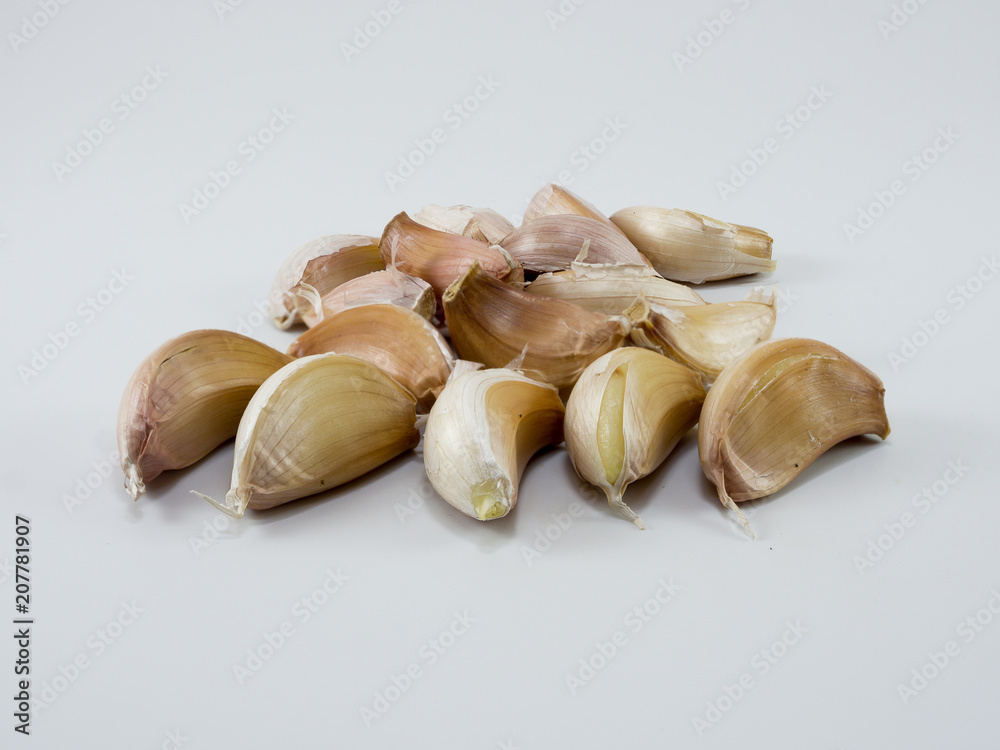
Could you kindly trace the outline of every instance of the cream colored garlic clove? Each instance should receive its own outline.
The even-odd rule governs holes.
[[[568,269],[578,258],[592,264],[621,264],[648,265],[647,261],[627,238],[608,222],[580,215],[556,215],[540,217],[515,229],[500,244],[524,269],[540,272],[550,272]]]
[[[288,354],[296,358],[329,352],[351,355],[372,363],[394,378],[417,398],[419,411],[427,413],[455,366],[455,357],[446,340],[428,320],[413,311],[394,305],[372,304],[341,311],[328,317],[295,340],[288,349]]]
[[[162,471],[183,468],[196,462],[236,434],[241,415],[259,386],[278,369],[292,361],[290,357],[264,344],[239,334],[220,330],[196,330],[167,341],[144,359],[129,380],[122,397],[118,415],[117,438],[126,489],[136,501],[145,490],[145,483],[157,477]]]
[[[624,316],[609,316],[592,312],[572,303],[530,294],[514,286],[493,279],[475,263],[464,275],[449,287],[443,299],[445,317],[452,342],[458,355],[464,359],[480,362],[491,368],[503,367],[521,356],[520,369],[533,371],[558,388],[570,387],[589,363],[621,344],[630,329]]]
[[[616,212],[611,219],[663,277],[677,281],[697,283],[774,270],[776,265],[771,259],[772,239],[767,233],[755,228],[721,221],[690,211],[643,206],[635,206]]]
[[[604,222],[618,230],[610,219],[591,203],[564,187],[553,183],[549,183],[539,190],[531,200],[524,213],[521,224],[527,224],[545,216],[570,214],[584,216]]]
[[[562,442],[564,408],[555,387],[531,379],[516,371],[504,369],[489,369],[466,373],[449,381],[431,410],[425,430],[423,450],[426,473],[434,489],[451,505],[467,515],[484,521],[506,516],[517,502],[520,479],[528,459],[544,446]]]
[[[285,366],[265,381],[249,403],[237,430],[231,488],[223,504],[200,493],[195,493],[229,515],[240,518],[247,508],[264,509],[330,489],[356,478],[419,444],[414,395],[374,365],[352,356],[330,353],[304,357]]]
[[[321,296],[336,287],[352,279],[383,269],[384,265],[378,251],[378,238],[361,235],[332,235],[316,239],[298,248],[284,263],[279,270],[273,283],[270,295],[270,314],[276,326],[285,330],[300,320],[298,313],[303,306],[298,294],[305,288]]]
[[[435,315],[437,304],[433,290],[427,281],[390,267],[383,270],[373,272],[346,282],[321,295],[310,288],[302,287],[297,293],[298,315],[310,329],[327,317],[348,309],[375,304],[388,304],[408,309],[429,320]]]
[[[753,531],[735,503],[770,495],[787,485],[830,447],[853,436],[872,434],[887,439],[890,430],[884,406],[884,387],[877,375],[826,343],[805,339],[782,339],[760,343],[726,368],[709,391],[700,419],[698,436],[700,460],[705,474],[717,488],[721,503],[736,513],[752,537]]]
[[[430,204],[423,208],[412,218],[421,224],[440,231],[460,235],[492,244],[498,243],[514,229],[510,221],[492,209],[472,207],[462,205],[446,207]]]
[[[773,294],[767,295],[761,287],[753,289],[745,301],[681,306],[669,303],[651,303],[642,296],[625,312],[632,324],[630,336],[634,343],[668,356],[700,372],[708,382],[714,381],[726,366],[752,347],[770,337],[776,321],[776,300]]]
[[[699,375],[692,370],[650,350],[633,347],[625,347],[606,354],[586,367],[573,389],[566,406],[565,433],[566,445],[576,471],[585,480],[602,489],[614,509],[641,529],[644,523],[623,501],[623,493],[629,484],[648,475],[661,464],[683,436],[697,421],[706,394]]]

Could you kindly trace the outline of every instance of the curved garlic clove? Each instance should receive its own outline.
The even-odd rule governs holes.
[[[271,317],[277,327],[287,329],[299,320],[298,310],[303,306],[298,297],[301,289],[314,290],[321,296],[330,290],[352,279],[385,268],[378,250],[378,238],[360,235],[332,235],[319,238],[305,244],[292,253],[278,271],[269,296]]]
[[[611,216],[611,221],[616,224],[662,276],[677,281],[697,283],[774,270],[777,264],[771,259],[772,239],[767,233],[755,228],[721,221],[690,211],[643,206],[637,206],[620,210]]]
[[[288,354],[296,358],[330,352],[351,355],[372,363],[396,380],[416,397],[421,413],[427,413],[454,368],[455,356],[445,339],[429,321],[413,311],[393,305],[372,304],[341,311],[328,317],[295,340],[288,349]]]
[[[291,357],[245,336],[223,330],[196,330],[167,341],[144,359],[129,380],[120,403],[117,426],[117,441],[127,492],[136,500],[145,490],[145,483],[157,477],[162,471],[183,468],[196,462],[236,434],[241,415],[259,386],[278,369],[292,361]]]
[[[846,439],[869,433],[887,439],[890,430],[884,406],[884,387],[877,375],[828,344],[806,339],[781,339],[761,343],[726,368],[709,391],[701,415],[698,434],[699,454],[704,473],[716,485],[721,503],[735,512],[749,532],[753,533],[736,503],[769,495],[786,486],[827,449]]]
[[[604,222],[614,227],[609,218],[592,204],[566,188],[550,182],[544,186],[534,195],[524,212],[521,224],[527,224],[545,216],[570,214],[584,216]]]
[[[629,484],[648,475],[661,464],[683,436],[697,422],[705,394],[699,375],[692,370],[647,349],[625,347],[608,353],[589,365],[574,386],[566,406],[565,433],[566,445],[576,471],[583,479],[604,490],[611,507],[640,528],[644,528],[642,521],[623,501],[622,495]]]
[[[762,288],[755,288],[744,301],[682,306],[661,303],[655,304],[641,297],[625,312],[632,324],[631,339],[636,344],[660,352],[702,373],[708,382],[715,380],[726,366],[757,344],[770,338],[776,321],[776,300],[774,295],[764,296]]]
[[[392,219],[384,230],[380,244],[380,249],[384,262],[428,282],[439,299],[451,283],[463,275],[474,262],[478,262],[485,273],[495,278],[506,281],[523,281],[523,270],[502,248],[477,240],[432,229],[413,220],[403,211]]]
[[[544,446],[562,442],[564,408],[555,387],[531,379],[516,371],[504,369],[472,371],[449,381],[431,410],[426,425],[423,450],[426,473],[433,487],[449,504],[469,516],[485,521],[505,516],[517,503],[520,478],[530,457]]]
[[[493,209],[472,207],[462,205],[446,207],[430,204],[424,207],[412,218],[419,223],[442,232],[460,235],[492,244],[498,243],[514,229],[512,223]]]
[[[388,304],[411,310],[429,320],[435,315],[437,303],[433,290],[428,282],[390,267],[348,281],[321,295],[308,288],[301,288],[297,295],[298,313],[304,323],[311,329],[327,317],[345,310],[373,304]]]
[[[550,272],[568,269],[583,253],[587,262],[595,264],[621,264],[648,265],[647,261],[630,241],[609,223],[585,216],[575,215],[556,215],[540,217],[515,229],[501,241],[501,246],[525,269],[541,272]]]
[[[305,357],[288,364],[266,380],[249,403],[237,430],[231,488],[222,504],[200,493],[195,493],[229,515],[240,518],[247,508],[266,509],[341,485],[364,474],[419,444],[414,395],[374,365],[352,356],[330,353]]]
[[[503,367],[523,354],[521,369],[534,371],[558,388],[570,387],[589,363],[621,344],[628,332],[628,321],[622,316],[608,316],[592,312],[572,303],[531,294],[492,278],[475,263],[462,277],[449,287],[443,298],[444,313],[451,339],[457,354],[464,359],[481,362],[488,367]]]
[[[693,290],[684,285],[664,279],[649,266],[596,264],[574,262],[568,270],[540,275],[524,289],[530,293],[574,303],[593,311],[608,314],[623,314],[641,294],[652,304],[691,305],[702,305],[706,302]]]

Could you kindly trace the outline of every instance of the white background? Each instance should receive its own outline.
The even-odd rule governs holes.
[[[225,14],[207,0],[167,3],[71,2],[28,39],[39,4],[15,0],[0,11],[3,119],[0,236],[6,309],[0,612],[12,620],[14,514],[30,516],[32,533],[32,695],[55,699],[32,715],[31,738],[15,736],[10,698],[1,712],[3,747],[201,748],[242,747],[726,747],[828,748],[985,746],[996,743],[1000,625],[986,607],[999,608],[996,355],[999,280],[989,280],[959,308],[959,288],[996,256],[998,6],[986,0],[924,3],[895,33],[878,26],[893,14],[892,2],[587,2],[561,19],[552,3],[409,2],[349,61],[343,48],[385,3],[247,2]],[[121,392],[133,368],[154,346],[188,329],[238,327],[281,349],[293,338],[254,314],[283,258],[303,242],[327,233],[378,233],[391,216],[433,202],[492,206],[515,220],[538,187],[558,178],[608,213],[635,203],[687,208],[770,231],[779,270],[763,281],[785,291],[775,335],[822,338],[873,369],[885,380],[892,437],[851,441],[830,451],[782,493],[748,507],[757,541],[739,531],[700,472],[693,432],[657,473],[625,496],[649,526],[640,533],[579,484],[561,448],[530,464],[514,514],[486,525],[459,515],[429,492],[418,453],[405,456],[346,488],[227,524],[189,489],[222,497],[229,483],[231,443],[194,468],[163,477],[137,505],[125,495],[118,471],[104,480]],[[181,207],[233,158],[241,171],[203,211],[186,222]],[[286,621],[295,629],[287,642],[242,684],[233,672]],[[292,613],[330,571],[350,577],[306,623]],[[394,190],[386,178],[438,126],[447,138]],[[414,663],[421,675],[368,727],[361,712]],[[626,643],[575,693],[566,683],[618,630]],[[899,689],[951,640],[958,655],[904,702]],[[240,143],[269,124],[274,107],[295,117],[250,163]],[[107,116],[114,128],[69,174],[54,166]],[[844,229],[897,179],[904,188],[853,243]],[[680,589],[637,633],[625,618],[657,593],[663,579]],[[719,189],[769,137],[779,148],[734,192]],[[476,620],[432,665],[424,655],[458,612]],[[148,65],[166,75],[123,120],[120,97],[143,83]],[[21,369],[71,322],[80,330],[43,368]],[[79,311],[122,271],[132,279],[99,314]],[[790,623],[807,631],[764,673],[760,664]],[[481,76],[496,87],[466,120],[446,113],[476,91]],[[1,695],[14,695],[13,638],[0,649]],[[738,299],[760,278],[705,288],[710,300]],[[924,172],[911,159],[934,146],[940,128],[955,135]],[[696,37],[727,8],[732,22],[700,50]],[[815,87],[831,93],[822,106],[787,124]],[[551,525],[576,502],[583,512],[557,535]],[[898,540],[884,535],[908,511],[915,521]],[[724,696],[746,673],[753,684],[733,703]],[[527,556],[547,529],[556,538],[539,557]],[[612,120],[622,131],[584,154]],[[127,627],[111,625],[132,604],[142,611]],[[930,337],[920,327],[941,309],[945,320]],[[977,612],[988,625],[956,630]]]

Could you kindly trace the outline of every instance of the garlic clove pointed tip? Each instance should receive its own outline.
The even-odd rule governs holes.
[[[191,493],[208,502],[214,507],[229,516],[238,519],[243,517],[247,506],[245,502],[237,501],[232,491],[227,495],[223,504],[213,498],[191,489]]]

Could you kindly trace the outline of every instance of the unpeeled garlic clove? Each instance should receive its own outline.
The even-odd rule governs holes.
[[[587,262],[598,264],[625,264],[648,265],[647,261],[624,235],[607,222],[585,216],[566,214],[540,217],[515,229],[500,244],[524,269],[540,272],[550,272],[568,269],[583,254]]]
[[[704,473],[717,488],[721,503],[736,513],[750,534],[754,533],[735,503],[770,495],[784,487],[830,447],[848,438],[871,433],[885,440],[890,430],[884,406],[884,386],[878,377],[862,365],[826,343],[805,339],[781,339],[761,343],[726,368],[708,393],[700,419],[698,436],[699,454]]]
[[[460,235],[492,244],[498,243],[514,229],[510,221],[492,209],[472,207],[462,205],[445,207],[430,203],[414,215],[413,219],[421,224],[440,231]]]
[[[360,235],[332,235],[316,239],[298,248],[284,263],[279,270],[273,283],[270,295],[270,314],[276,326],[285,330],[300,320],[298,312],[304,306],[299,296],[302,290],[311,290],[321,296],[332,289],[350,280],[385,268],[378,250],[378,238]]]
[[[777,264],[771,259],[772,239],[767,233],[755,228],[721,221],[690,211],[643,206],[636,206],[620,210],[611,216],[611,221],[616,224],[662,276],[677,281],[697,283],[774,270]]]
[[[433,290],[427,281],[390,267],[348,281],[321,295],[317,291],[303,285],[297,293],[298,315],[310,329],[327,317],[348,309],[375,304],[388,304],[408,309],[429,320],[435,315],[437,304]]]
[[[687,286],[664,279],[647,265],[615,265],[574,262],[568,270],[540,275],[524,289],[530,293],[574,303],[593,311],[608,314],[623,314],[641,294],[651,303],[677,305],[702,305],[706,302],[695,292]]]
[[[573,388],[566,406],[565,432],[566,446],[577,473],[584,479],[604,491],[612,508],[640,528],[644,528],[642,521],[623,501],[622,495],[629,484],[648,475],[660,465],[682,437],[697,421],[706,394],[699,375],[692,370],[650,350],[633,347],[624,347],[604,355],[586,368]]]
[[[426,414],[454,368],[455,358],[448,343],[432,324],[415,312],[395,305],[374,304],[344,310],[328,317],[295,340],[288,349],[288,354],[296,358],[329,352],[351,355],[372,363],[396,380],[416,397],[420,411]]]
[[[414,395],[374,365],[352,356],[330,353],[304,357],[286,365],[265,381],[249,403],[237,430],[231,488],[223,504],[200,493],[195,493],[229,515],[240,518],[247,508],[265,509],[341,485],[364,474],[419,443]]]
[[[634,343],[666,355],[700,372],[708,382],[714,381],[725,367],[755,345],[769,338],[776,322],[776,300],[774,294],[766,295],[763,288],[753,289],[745,301],[680,306],[669,303],[651,303],[642,296],[625,312],[632,324],[630,336]]]
[[[491,368],[503,367],[523,354],[519,369],[535,371],[548,382],[561,389],[571,386],[587,365],[608,351],[618,347],[628,333],[628,321],[622,316],[609,316],[592,312],[572,303],[531,294],[492,278],[475,263],[464,275],[449,287],[443,298],[444,313],[451,339],[457,353],[463,359],[481,362]]]
[[[618,230],[607,216],[598,209],[591,203],[564,187],[550,182],[544,186],[534,195],[524,212],[521,224],[527,224],[545,216],[570,214],[584,216],[604,222]]]
[[[157,477],[162,471],[183,468],[196,462],[236,434],[241,415],[259,386],[281,367],[292,361],[291,357],[245,336],[223,330],[196,330],[167,341],[144,359],[129,380],[122,397],[118,415],[117,438],[126,489],[135,500],[145,491],[145,483]]]
[[[426,473],[433,487],[449,504],[469,516],[485,521],[505,516],[517,503],[520,478],[530,457],[544,446],[562,442],[564,408],[555,387],[532,380],[518,372],[506,369],[488,369],[464,374],[448,382],[430,412],[425,431],[423,451]]]
[[[523,281],[523,270],[502,248],[477,240],[432,229],[412,220],[406,213],[402,212],[392,219],[386,227],[381,238],[380,249],[384,262],[428,282],[439,299],[451,283],[464,274],[474,262],[478,262],[485,273],[495,278],[506,281]]]

